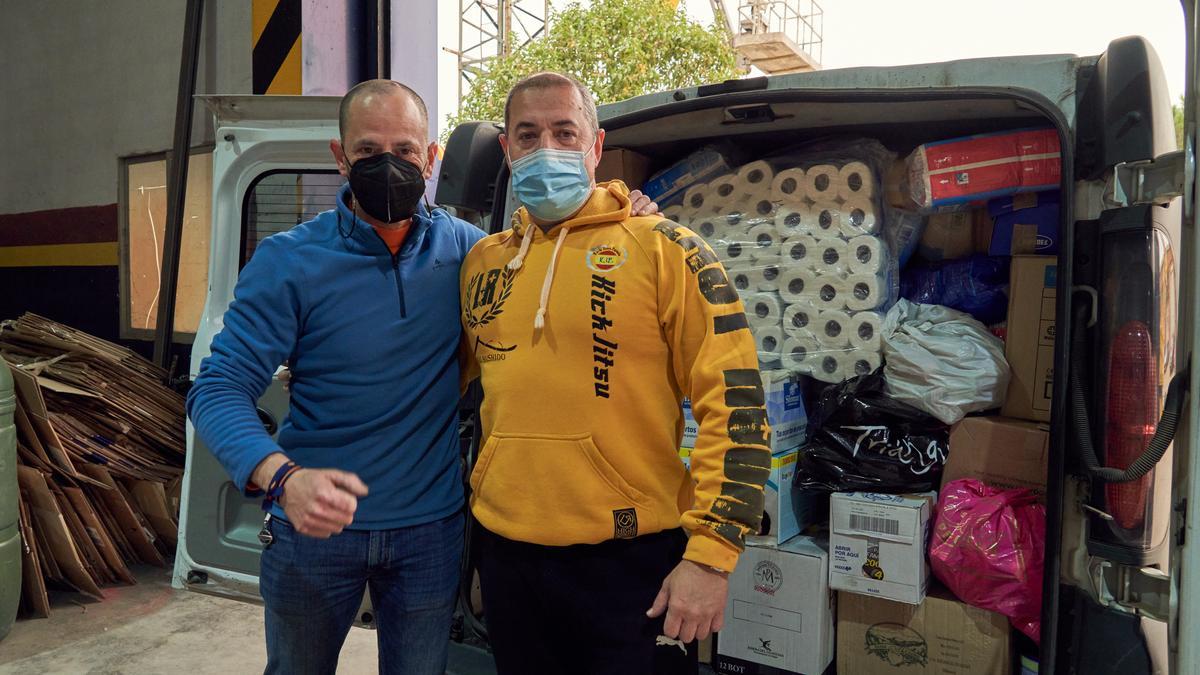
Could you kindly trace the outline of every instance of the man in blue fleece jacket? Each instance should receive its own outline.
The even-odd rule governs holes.
[[[407,87],[384,79],[356,85],[341,101],[339,138],[330,147],[347,184],[339,191],[336,209],[262,242],[239,276],[234,300],[188,397],[188,411],[195,428],[241,489],[252,495],[265,491],[271,514],[267,527],[272,540],[261,555],[260,590],[265,603],[268,673],[332,673],[366,587],[377,613],[380,673],[443,673],[463,544],[463,493],[457,433],[460,264],[483,232],[437,208],[430,212],[419,204],[438,147],[427,139],[427,114],[422,100]],[[254,410],[278,366],[286,361],[292,372],[290,412],[275,443],[266,433]],[[638,215],[654,214],[658,206],[636,191],[630,195]]]
[[[331,673],[367,586],[377,612],[380,673],[443,673],[463,545],[463,496],[457,434],[459,315],[458,280],[461,261],[483,232],[437,208],[429,212],[419,203],[438,148],[427,139],[427,114],[422,100],[406,86],[379,79],[356,86],[341,101],[340,139],[330,143],[340,171],[349,181],[338,193],[336,209],[262,242],[240,274],[234,298],[188,397],[188,411],[197,431],[239,487],[270,499],[270,542],[262,555],[260,589],[265,603],[268,673]],[[275,443],[257,418],[255,404],[285,360],[292,371],[290,412]]]

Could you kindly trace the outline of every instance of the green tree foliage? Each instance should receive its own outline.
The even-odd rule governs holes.
[[[689,20],[682,9],[674,10],[664,0],[595,0],[586,8],[576,2],[551,15],[549,32],[509,55],[491,60],[475,79],[457,114],[448,116],[448,130],[464,120],[502,120],[505,99],[510,88],[523,77],[546,69],[572,74],[590,87],[601,105],[647,93],[740,77],[736,55],[717,26],[706,28]]]
[[[1178,104],[1172,107],[1174,118],[1174,122],[1177,141],[1177,148],[1183,149],[1184,145],[1184,128],[1185,124],[1184,119],[1184,98],[1181,96]]]

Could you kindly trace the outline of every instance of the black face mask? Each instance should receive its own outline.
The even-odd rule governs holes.
[[[349,168],[349,182],[356,201],[366,213],[378,220],[388,223],[393,223],[409,219],[415,213],[418,203],[426,188],[425,180],[421,169],[412,163],[401,159],[389,152],[375,155],[357,161]]]

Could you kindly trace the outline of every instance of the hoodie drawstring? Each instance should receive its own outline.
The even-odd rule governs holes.
[[[530,247],[534,233],[534,227],[530,226],[526,231],[521,243],[518,253],[506,266],[509,270],[516,271],[522,267]]]
[[[545,324],[545,318],[548,308],[548,302],[555,271],[557,258],[570,228],[564,226],[561,230],[556,242],[555,248],[548,266],[540,297],[539,308],[535,316],[534,325],[535,330],[541,330]]]

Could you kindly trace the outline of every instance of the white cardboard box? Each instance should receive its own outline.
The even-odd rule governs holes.
[[[720,654],[805,675],[820,675],[834,659],[834,599],[827,583],[829,560],[826,543],[802,535],[776,548],[752,546],[746,548],[730,580],[724,625],[717,641]]]
[[[929,567],[926,554],[929,529],[936,492],[908,495],[897,495],[854,492],[833,494],[831,498],[830,569],[830,584],[831,588],[913,604],[920,604],[925,597],[929,576]]]

